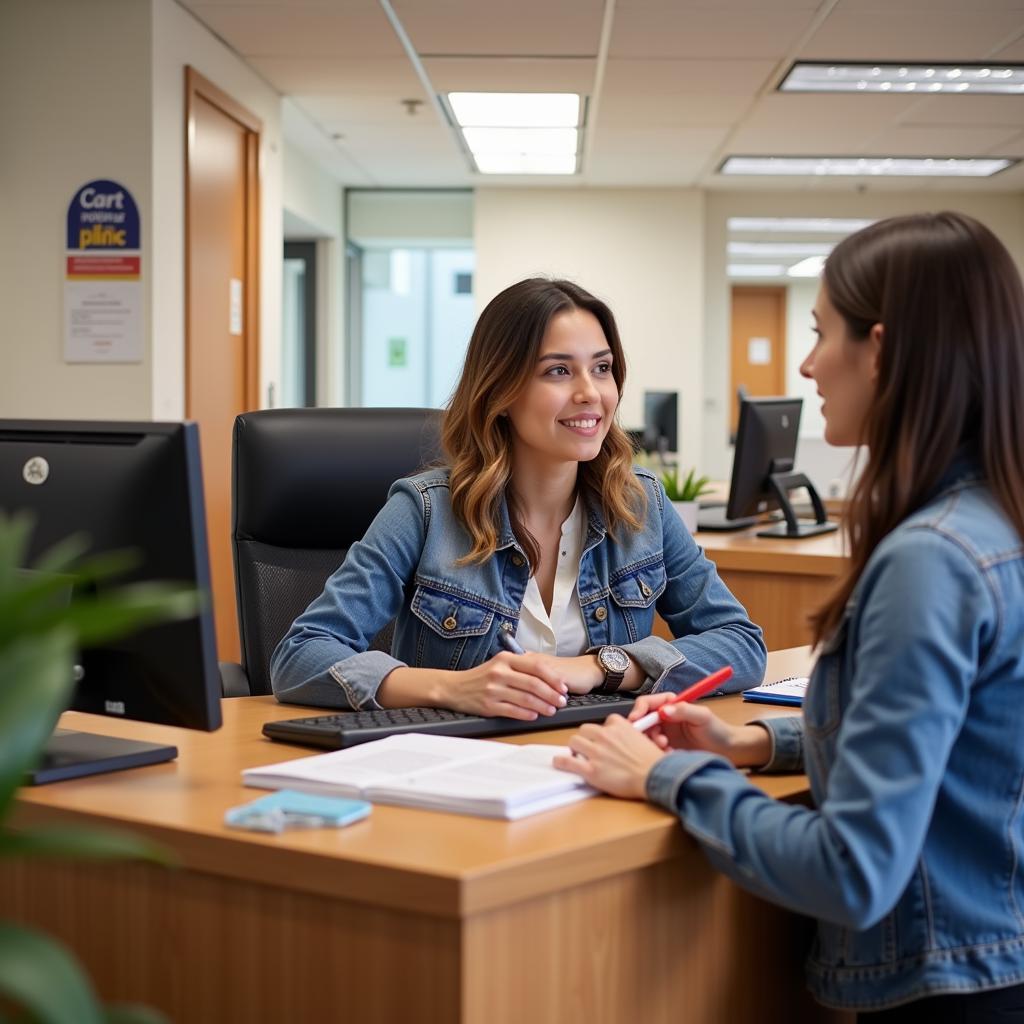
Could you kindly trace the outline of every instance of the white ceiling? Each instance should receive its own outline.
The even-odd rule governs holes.
[[[393,0],[392,6],[436,94],[452,91],[578,91],[589,97],[582,173],[571,178],[476,175],[377,0],[180,0],[292,103],[285,105],[285,136],[310,153],[344,184],[363,186],[466,186],[480,184],[850,189],[852,178],[722,178],[715,171],[727,155],[1024,156],[1024,98],[996,96],[796,95],[774,91],[793,59],[842,60],[1024,61],[1024,0],[515,0]],[[873,189],[1018,191],[1024,188],[1023,163],[987,180],[870,179]],[[402,103],[408,98],[423,101],[413,116]]]

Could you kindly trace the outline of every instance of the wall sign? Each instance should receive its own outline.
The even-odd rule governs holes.
[[[96,180],[83,185],[76,193],[68,206],[64,298],[65,327],[64,340],[64,357],[67,362],[131,363],[143,360],[141,268],[141,236],[138,209],[129,191],[111,180]]]

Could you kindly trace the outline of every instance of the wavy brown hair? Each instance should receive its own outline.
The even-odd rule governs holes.
[[[612,354],[612,375],[621,397],[625,380],[625,360],[616,323],[607,305],[570,281],[532,278],[517,282],[494,297],[480,315],[470,340],[461,377],[443,419],[440,437],[449,468],[453,512],[469,532],[473,546],[462,562],[483,562],[495,552],[498,540],[501,502],[506,496],[512,528],[535,570],[541,556],[535,539],[528,532],[510,490],[512,428],[508,418],[501,415],[523,392],[536,369],[543,338],[554,316],[578,309],[589,311],[598,320]],[[614,537],[621,528],[639,529],[646,511],[646,497],[632,470],[633,450],[615,415],[597,458],[580,464],[577,487],[601,510],[610,534]]]
[[[1024,389],[1024,292],[1020,274],[1003,244],[984,225],[960,213],[944,212],[898,217],[878,222],[843,240],[829,256],[823,271],[823,287],[855,343],[865,341],[875,323],[883,326],[876,392],[862,434],[869,458],[848,504],[846,522],[851,554],[849,566],[830,598],[810,619],[816,642],[830,635],[841,621],[845,606],[873,551],[886,535],[930,498],[962,445],[975,451],[992,493],[1020,535],[1024,538],[1024,418],[1020,413]]]

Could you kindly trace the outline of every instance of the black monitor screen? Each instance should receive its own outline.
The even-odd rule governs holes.
[[[179,581],[206,594],[206,609],[195,618],[144,629],[131,637],[81,652],[81,675],[70,706],[74,710],[208,730],[220,727],[220,685],[209,600],[210,584],[197,429],[194,424],[154,423],[100,423],[0,420],[0,507],[9,514],[27,510],[34,521],[28,566],[56,543],[76,533],[87,538],[89,554],[129,550],[137,560],[134,568],[108,585],[139,581]]]
[[[649,452],[676,452],[678,448],[677,416],[678,406],[678,396],[676,392],[644,391],[644,414],[643,447]]]
[[[762,536],[804,537],[832,531],[837,527],[828,521],[820,498],[807,477],[794,471],[802,404],[802,398],[772,398],[741,399],[735,451],[726,516],[731,521],[753,516],[761,512],[782,508],[786,522],[761,532]],[[798,521],[789,499],[789,492],[799,488],[806,489],[816,514],[813,522]]]

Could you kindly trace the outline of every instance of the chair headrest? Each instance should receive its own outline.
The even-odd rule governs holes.
[[[437,410],[364,408],[273,409],[246,413],[235,418],[233,448],[233,538],[295,548],[342,548],[360,538],[385,501],[391,483],[439,460],[440,415]]]

